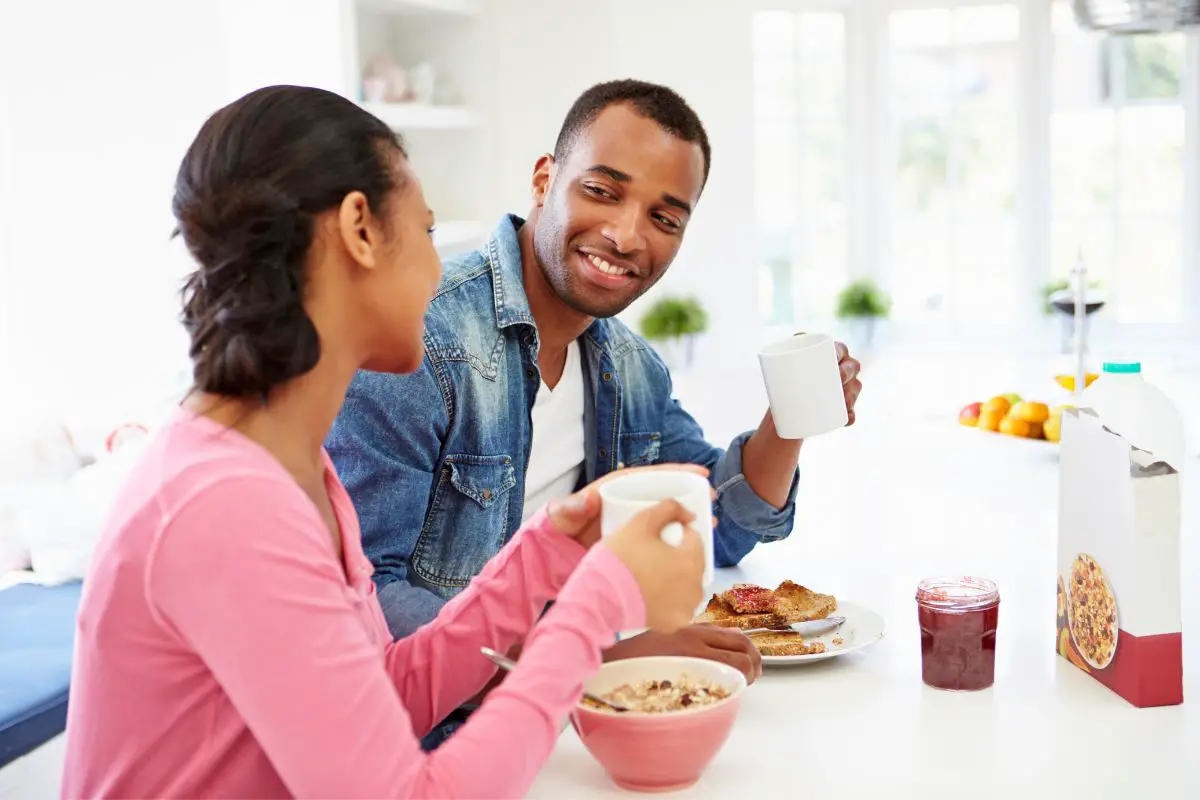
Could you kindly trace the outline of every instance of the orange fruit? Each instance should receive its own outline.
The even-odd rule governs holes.
[[[1012,416],[1008,416],[1001,420],[998,430],[1001,433],[1024,438],[1029,436],[1031,432],[1031,423],[1025,421]]]
[[[1017,404],[1009,413],[1021,420],[1032,423],[1043,423],[1050,417],[1050,411],[1046,403],[1025,401]]]
[[[998,396],[992,398],[983,404],[982,411],[991,411],[998,412],[1002,417],[1008,413],[1012,406],[1011,402],[1006,396]]]
[[[977,428],[990,431],[997,431],[1005,417],[1005,412],[994,410],[983,409],[980,413],[976,426]]]
[[[1035,439],[1044,439],[1044,422],[1029,422],[1030,429],[1028,435],[1027,433],[1028,438]]]

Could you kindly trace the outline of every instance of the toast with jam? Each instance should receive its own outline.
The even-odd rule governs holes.
[[[762,628],[782,628],[794,623],[826,618],[837,608],[836,597],[815,592],[786,579],[774,590],[751,584],[737,584],[729,590],[712,596],[703,613],[696,619],[697,623],[748,630]]]

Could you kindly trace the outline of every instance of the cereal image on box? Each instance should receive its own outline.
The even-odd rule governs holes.
[[[1116,601],[1102,570],[1091,556],[1081,553],[1076,557],[1072,569],[1070,594],[1071,620],[1071,634],[1080,653],[1091,666],[1101,670],[1110,664],[1116,651],[1118,634],[1118,625]]]

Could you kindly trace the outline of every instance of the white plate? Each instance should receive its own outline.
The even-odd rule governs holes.
[[[776,656],[762,656],[763,666],[783,666],[801,664],[828,659],[862,649],[882,639],[885,634],[885,624],[883,618],[875,612],[862,606],[849,602],[839,601],[836,610],[830,614],[843,616],[847,619],[838,629],[810,639],[805,639],[806,642],[824,642],[827,650],[823,653],[804,655]],[[844,642],[839,646],[834,644],[834,639],[839,638]]]

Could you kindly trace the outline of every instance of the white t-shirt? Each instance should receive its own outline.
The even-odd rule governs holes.
[[[544,381],[540,385],[532,411],[532,442],[526,473],[523,518],[527,519],[548,502],[572,494],[579,481],[584,467],[585,451],[584,426],[584,391],[581,358],[578,343],[573,341],[568,347],[563,373],[554,390],[550,390]]]

